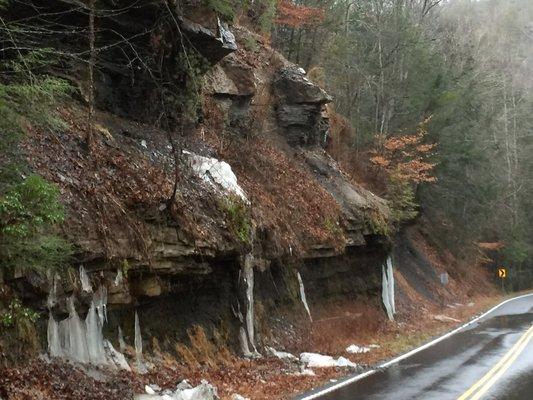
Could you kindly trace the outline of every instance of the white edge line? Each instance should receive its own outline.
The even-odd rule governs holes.
[[[438,343],[446,339],[472,324],[483,318],[505,304],[509,302],[533,295],[533,293],[529,293],[520,296],[505,300],[484,313],[459,327],[432,341],[410,351],[402,355],[380,365],[376,369],[372,369],[360,374],[347,379],[337,384],[328,387],[320,391],[297,399],[302,400],[310,400],[315,399],[332,392],[375,373],[380,369],[386,368],[403,360]]]

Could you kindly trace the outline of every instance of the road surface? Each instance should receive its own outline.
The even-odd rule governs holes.
[[[413,400],[417,399],[430,400],[476,400],[480,399],[501,400],[533,400],[533,295],[527,295],[507,302],[475,322],[461,329],[456,333],[397,362],[393,360],[385,367],[369,373],[365,376],[352,377],[346,380],[304,395],[299,399],[342,400]]]

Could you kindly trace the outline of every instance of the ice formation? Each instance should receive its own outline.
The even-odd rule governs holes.
[[[295,360],[297,359],[293,354],[286,352],[281,351],[277,351],[276,349],[266,346],[266,351],[273,356],[279,359],[291,360]]]
[[[239,186],[236,175],[233,172],[230,165],[224,161],[220,161],[214,158],[204,157],[185,150],[182,152],[189,157],[189,164],[195,173],[203,180],[213,185],[218,185],[224,189],[225,191],[234,193],[247,203],[248,201],[246,195],[243,189]]]
[[[303,281],[299,272],[297,272],[297,278],[299,283],[300,293],[300,297],[305,309],[307,312],[312,323],[312,318],[308,304],[306,299],[305,290],[304,286]]]
[[[48,348],[50,356],[65,358],[75,362],[112,366],[130,370],[124,356],[113,348],[110,342],[104,339],[102,329],[106,319],[105,315],[107,296],[104,288],[99,288],[93,295],[90,307],[84,321],[80,318],[76,310],[73,295],[67,299],[67,308],[69,316],[58,323],[50,310],[47,332]]]
[[[178,384],[175,391],[169,390],[162,390],[155,385],[145,385],[145,394],[136,395],[134,400],[217,400],[219,399],[216,388],[203,379],[199,385],[193,388],[186,380]]]
[[[48,344],[48,348],[49,354],[53,357],[62,357],[63,355],[60,339],[59,329],[59,325],[57,321],[53,317],[51,311],[49,314],[49,318],[47,332]]]
[[[392,321],[394,320],[395,308],[394,283],[394,279],[392,262],[392,258],[389,256],[387,259],[386,264],[382,268],[382,300],[386,310],[388,318]]]
[[[250,252],[242,259],[238,282],[239,292],[237,308],[234,312],[241,324],[239,331],[239,341],[241,346],[241,350],[245,357],[256,356],[260,356],[256,349],[255,341],[254,314],[254,279],[253,256]],[[244,309],[245,315],[243,316],[241,309]]]
[[[87,292],[88,293],[92,292],[92,287],[88,276],[83,266],[84,265],[80,265],[79,270],[80,279],[82,290],[83,292]]]
[[[346,352],[353,354],[359,354],[366,353],[371,351],[371,349],[370,347],[360,346],[353,344],[346,348]]]
[[[323,355],[316,353],[301,353],[300,358],[300,362],[308,368],[318,368],[341,367],[347,367],[354,368],[358,365],[343,357],[336,359],[330,356]]]
[[[137,368],[138,373],[146,373],[147,369],[143,361],[142,353],[143,349],[142,338],[139,319],[137,311],[135,311],[135,315],[134,334],[135,335],[134,342],[136,358]]]

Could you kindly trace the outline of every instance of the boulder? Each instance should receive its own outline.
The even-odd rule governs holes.
[[[348,246],[360,246],[365,244],[364,236],[376,233],[369,231],[369,226],[367,226],[373,215],[379,215],[383,217],[383,224],[388,223],[390,212],[386,201],[352,181],[340,169],[336,161],[322,149],[302,150],[302,156],[315,175],[316,179],[330,192],[340,205],[345,220],[345,224],[344,228]]]
[[[226,96],[239,96],[250,97],[255,95],[257,87],[255,75],[252,68],[237,58],[233,54],[227,56],[219,63],[213,66],[206,74],[204,78],[204,88],[206,92],[213,95]]]
[[[300,68],[288,68],[283,70],[282,69],[274,83],[275,88],[282,101],[286,103],[307,104],[321,105],[326,104],[332,101],[332,97],[328,95],[325,91],[315,84],[308,80],[305,76],[305,72]]]
[[[275,92],[278,98],[277,113],[278,121],[284,135],[291,145],[310,146],[324,146],[326,142],[329,126],[325,105],[333,99],[322,89],[308,80],[305,76],[305,72],[300,68],[283,68],[274,82]]]
[[[184,17],[178,17],[180,25],[188,39],[201,55],[214,64],[221,60],[225,56],[237,50],[237,46],[235,38],[233,34],[229,29],[227,25],[219,20],[217,20],[218,27],[215,31],[200,24],[192,21]]]

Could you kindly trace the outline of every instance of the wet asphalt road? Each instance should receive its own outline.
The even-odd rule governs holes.
[[[495,400],[533,400],[533,336],[525,334],[533,324],[533,296],[528,296],[507,303],[485,317],[448,338],[399,362],[357,381],[315,398],[322,400],[353,400],[357,399],[374,400],[412,400],[416,399],[433,400],[459,399],[464,400],[488,399]],[[464,396],[467,391],[481,380],[476,389]],[[483,380],[484,376],[497,365],[492,375]],[[312,398],[308,395],[300,398]]]

